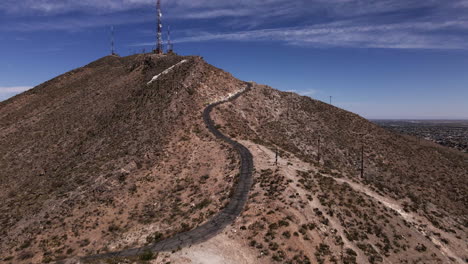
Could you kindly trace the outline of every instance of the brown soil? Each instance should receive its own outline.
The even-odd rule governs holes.
[[[146,243],[196,226],[205,221],[225,204],[238,168],[237,156],[229,147],[214,140],[212,135],[206,130],[201,117],[205,104],[244,88],[245,84],[196,57],[139,55],[125,58],[107,57],[61,76],[0,104],[0,189],[0,218],[1,228],[0,243],[1,261],[8,263],[43,263],[71,256],[92,254]],[[154,76],[183,59],[189,60],[150,85],[146,83]]]

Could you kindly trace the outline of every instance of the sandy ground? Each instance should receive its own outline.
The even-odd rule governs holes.
[[[255,252],[249,249],[247,245],[240,241],[238,241],[228,234],[233,234],[235,230],[230,227],[228,227],[225,232],[208,241],[201,244],[186,248],[172,254],[168,257],[163,254],[160,258],[153,261],[152,263],[167,263],[163,262],[168,260],[172,263],[189,264],[243,264],[256,263],[256,259]]]

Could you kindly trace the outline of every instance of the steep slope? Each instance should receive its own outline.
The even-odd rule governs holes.
[[[0,104],[0,183],[1,193],[0,220],[1,224],[0,251],[5,262],[20,263],[40,263],[75,255],[86,255],[143,243],[189,229],[203,222],[226,203],[238,165],[237,157],[232,150],[215,141],[203,124],[202,114],[205,104],[242,89],[246,84],[207,64],[200,57],[137,55],[125,58],[107,57],[65,74]],[[150,79],[185,59],[187,63],[179,64],[150,84]]]
[[[268,264],[270,259],[293,263],[298,259],[305,261],[357,263],[446,263],[450,262],[463,263],[467,258],[467,231],[468,155],[427,142],[397,135],[383,129],[356,115],[318,101],[291,93],[280,92],[265,86],[257,85],[254,89],[234,102],[220,107],[216,121],[222,128],[223,132],[245,143],[253,153],[257,170],[255,187],[242,224],[234,227],[243,230],[234,241],[250,241],[250,246],[257,248],[259,256]],[[361,180],[359,171],[362,144],[364,148],[365,175]],[[274,165],[276,148],[279,152],[280,160],[278,167]],[[321,157],[318,163],[318,146],[319,136]]]

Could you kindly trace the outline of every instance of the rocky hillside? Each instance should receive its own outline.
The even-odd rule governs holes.
[[[391,133],[354,114],[310,98],[278,91],[266,86],[258,86],[231,104],[220,106],[217,121],[225,133],[249,145],[256,161],[257,181],[245,219],[245,231],[240,240],[250,240],[250,244],[267,264],[271,259],[292,264],[298,258],[320,263],[464,263],[468,258],[466,247],[468,222],[468,155],[428,142]],[[361,150],[364,149],[364,177],[360,178]],[[274,164],[276,150],[279,154],[279,166]],[[252,217],[258,211],[262,212],[262,217]]]
[[[205,104],[246,87],[244,83],[235,79],[230,75],[207,64],[199,57],[138,55],[124,58],[113,56],[103,58],[86,66],[67,73],[0,104],[0,198],[2,202],[0,206],[0,247],[1,257],[5,263],[42,263],[75,255],[85,255],[143,243],[189,229],[203,222],[226,202],[237,167],[237,158],[230,149],[216,142],[204,126],[201,115]],[[149,84],[150,79],[183,60],[187,60]]]
[[[107,57],[65,74],[0,104],[0,198],[3,202],[0,206],[0,263],[45,263],[57,260],[142,246],[193,228],[205,222],[226,204],[239,169],[239,158],[233,149],[210,134],[203,123],[202,112],[207,104],[220,100],[246,87],[245,83],[195,57],[147,55]],[[261,85],[255,86],[232,102],[223,103],[215,108],[211,116],[222,132],[246,146],[254,156],[254,183],[247,206],[241,216],[221,234],[204,243],[174,252],[162,252],[146,262],[157,263],[354,263],[463,263],[467,262],[468,196],[468,155],[427,142],[391,133],[354,114],[315,100]],[[146,257],[136,256],[131,261],[106,259],[103,263],[143,261]],[[361,149],[364,149],[364,178],[360,177]]]

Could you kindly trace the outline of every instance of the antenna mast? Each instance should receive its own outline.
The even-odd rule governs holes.
[[[167,49],[167,53],[171,54],[172,52],[173,54],[173,46],[171,42],[171,35],[170,26],[168,26],[168,34]]]
[[[161,4],[161,0],[157,0],[157,42],[156,51],[155,49],[154,53],[159,54],[163,54],[163,49],[162,30],[162,19]]]
[[[115,55],[115,45],[114,30],[114,26],[111,26],[111,55]]]

